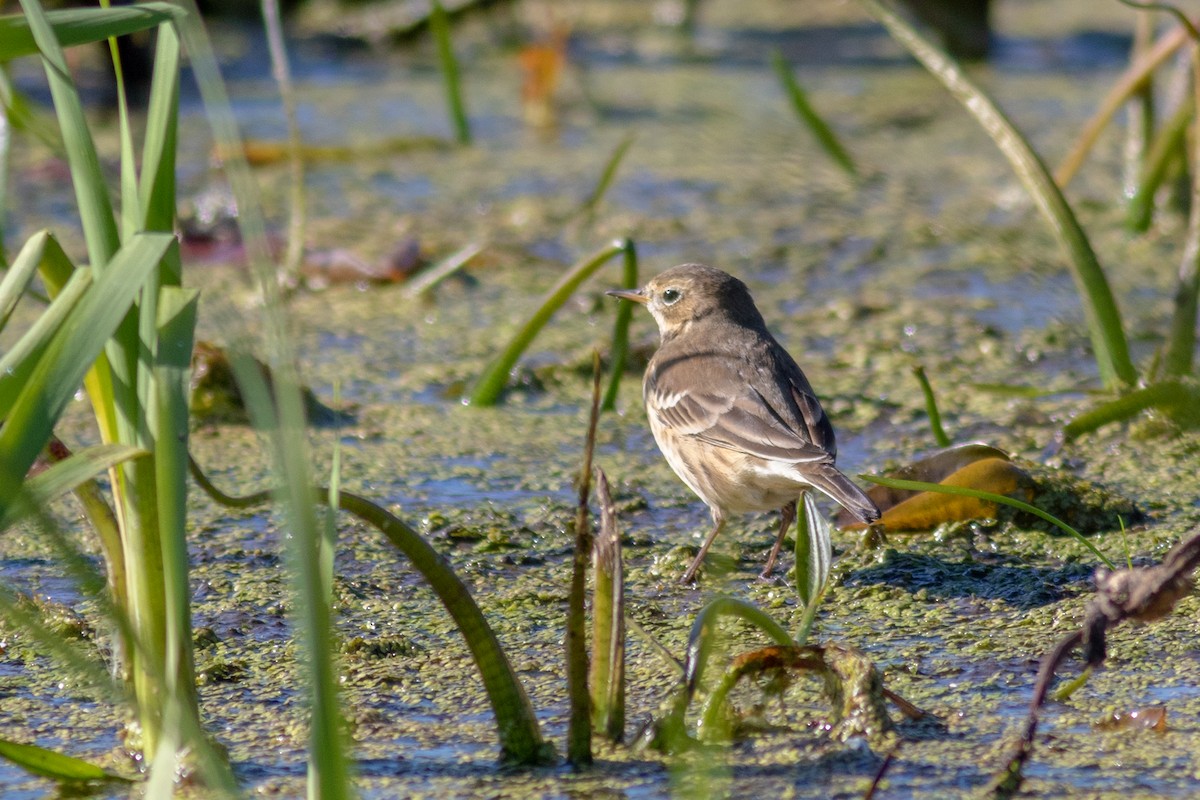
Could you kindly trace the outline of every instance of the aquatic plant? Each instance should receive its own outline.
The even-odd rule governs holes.
[[[1106,99],[1104,106],[1058,174],[1057,182],[1032,147],[983,89],[973,82],[959,64],[924,37],[883,0],[860,0],[863,6],[887,28],[890,34],[961,102],[1006,156],[1036,207],[1046,219],[1068,259],[1083,306],[1098,372],[1106,389],[1121,395],[1136,386],[1139,375],[1129,355],[1127,338],[1111,288],[1087,236],[1062,191],[1105,123],[1121,102],[1135,94],[1161,62],[1197,31],[1187,18],[1176,12],[1181,23],[1176,31],[1163,37],[1136,62]],[[1177,380],[1173,390],[1141,397],[1146,404],[1129,403],[1122,396],[1097,410],[1090,420],[1117,420],[1148,406],[1171,411],[1182,405],[1200,407],[1200,389],[1192,377],[1197,316],[1200,311],[1200,169],[1193,173],[1192,213],[1177,282],[1174,309],[1168,331],[1163,368],[1165,378]],[[1168,157],[1165,153],[1149,166],[1158,177],[1165,173],[1161,160]],[[1200,93],[1200,64],[1191,83]],[[1176,402],[1180,393],[1188,398],[1185,404]],[[1172,145],[1165,141],[1158,147],[1164,151]],[[1182,131],[1166,134],[1179,139]],[[1147,185],[1143,191],[1152,193],[1155,187]],[[1188,421],[1187,415],[1175,415],[1182,421]],[[1175,127],[1185,127],[1181,119]]]
[[[550,289],[538,308],[513,337],[505,348],[489,365],[477,381],[469,396],[469,404],[489,407],[498,402],[509,380],[509,374],[525,350],[552,316],[572,295],[579,286],[611,259],[621,253],[624,257],[623,279],[625,288],[637,288],[637,263],[635,246],[629,238],[606,245],[580,261],[563,275],[555,286]],[[630,313],[617,314],[613,336],[612,359],[610,385],[605,395],[604,407],[608,409],[615,400],[618,382],[623,373],[627,347]]]

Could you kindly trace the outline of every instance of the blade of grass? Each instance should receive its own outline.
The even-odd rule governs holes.
[[[580,206],[575,216],[592,217],[607,193],[626,154],[636,138],[634,134],[628,134],[616,146],[606,162],[599,179],[592,191]]]
[[[1134,384],[1138,376],[1130,358],[1120,315],[1107,280],[1087,238],[1066,200],[1039,157],[986,93],[970,80],[961,66],[920,34],[888,6],[876,0],[860,0],[863,6],[888,29],[894,39],[902,45],[964,105],[1003,152],[1034,202],[1048,222],[1067,258],[1083,305],[1098,371],[1105,386],[1112,390]]]
[[[728,597],[722,597],[709,602],[697,615],[690,630],[685,668],[685,682],[689,696],[697,688],[708,666],[717,631],[717,622],[720,617],[727,616],[737,617],[759,629],[778,645],[797,646],[796,642],[781,625],[762,610],[746,601]]]
[[[603,247],[570,269],[549,292],[535,313],[516,334],[505,349],[485,370],[473,389],[469,398],[470,405],[485,406],[495,405],[507,384],[509,373],[524,351],[552,316],[570,297],[579,286],[610,259],[624,250],[625,242],[617,241]]]
[[[179,20],[183,15],[182,10],[169,2],[141,2],[136,4],[107,9],[59,9],[45,12],[44,19],[53,29],[63,47],[68,47],[102,41],[109,38],[151,29],[163,24]],[[37,54],[39,47],[29,19],[22,15],[0,16],[0,50],[6,61]]]
[[[472,138],[470,128],[463,101],[459,65],[453,49],[451,38],[449,18],[440,0],[432,0],[429,23],[435,41],[444,79],[448,105],[457,141],[463,145],[470,145]]]
[[[629,328],[633,312],[633,303],[618,303],[612,338],[610,380],[601,405],[601,411],[615,410],[620,381],[624,373],[628,355]],[[623,267],[621,288],[632,290],[638,288],[639,280],[639,270],[635,244],[632,239],[626,238],[622,243]]]
[[[35,745],[23,744],[0,738],[0,758],[3,758],[33,774],[67,784],[79,783],[110,782],[133,783],[132,779],[109,771],[85,761]]]
[[[334,800],[351,796],[350,769],[347,757],[346,732],[338,698],[331,609],[326,599],[319,555],[322,536],[313,505],[313,494],[304,469],[287,469],[289,463],[310,464],[305,441],[304,418],[294,369],[272,365],[270,388],[258,364],[244,354],[230,354],[239,385],[256,428],[270,435],[275,486],[273,493],[277,504],[282,508],[291,534],[286,549],[309,700],[309,775],[308,796],[317,800]]]
[[[1178,161],[1186,140],[1187,131],[1195,112],[1194,100],[1189,96],[1163,125],[1158,134],[1154,139],[1144,160],[1142,169],[1127,208],[1126,225],[1133,232],[1142,233],[1148,230],[1153,216],[1155,196],[1169,173],[1169,167]]]
[[[302,153],[302,142],[296,109],[295,94],[292,83],[278,0],[261,0],[262,12],[266,28],[273,75],[280,93],[288,135],[288,163],[290,174],[290,204],[287,247],[283,266],[285,274],[293,278],[298,276],[304,251],[304,236],[306,213],[305,168]]]
[[[84,232],[91,266],[101,273],[120,245],[112,205],[100,168],[98,156],[84,116],[82,102],[71,78],[62,47],[46,13],[37,0],[21,0],[28,28],[41,54],[63,137]],[[0,51],[10,52],[0,38]]]
[[[59,462],[25,481],[11,504],[0,517],[0,533],[21,519],[48,505],[52,501],[62,495],[72,491],[115,465],[132,458],[146,455],[146,451],[131,446],[116,444],[102,444],[86,448]]]
[[[917,365],[911,368],[920,385],[924,396],[927,414],[935,441],[938,447],[944,448],[951,446],[951,440],[943,428],[939,410],[934,393],[923,366]]]
[[[149,423],[154,426],[156,510],[162,555],[166,632],[165,673],[170,712],[178,718],[181,708],[195,707],[195,686],[186,528],[187,522],[187,482],[189,415],[189,389],[191,361],[199,295],[198,290],[164,287],[160,293],[153,386],[157,395]]]
[[[543,742],[533,709],[495,634],[473,598],[469,589],[441,554],[403,520],[364,497],[343,490],[337,495],[340,508],[379,530],[403,554],[429,585],[452,617],[465,639],[479,670],[495,714],[503,758],[514,763],[532,764],[545,762],[549,747]],[[214,485],[193,460],[190,465],[191,474],[201,488],[218,503],[231,507],[246,508],[262,504],[271,498],[267,491],[239,497],[227,495]],[[316,487],[312,489],[313,502],[328,503],[329,488]]]
[[[407,283],[403,293],[405,298],[412,299],[430,291],[448,277],[456,272],[483,251],[483,246],[473,243],[464,247],[437,263],[422,271]]]
[[[137,234],[117,253],[106,272],[96,280],[72,310],[45,350],[17,398],[0,433],[0,485],[17,486],[50,436],[52,427],[131,305],[137,290],[175,240],[170,234]],[[0,496],[0,514],[7,504],[7,499]]]
[[[1176,282],[1173,311],[1163,367],[1168,377],[1182,377],[1192,374],[1196,341],[1197,316],[1200,309],[1200,137],[1196,137],[1192,147],[1192,187],[1188,229]],[[1192,68],[1193,108],[1200,115],[1200,39],[1193,44],[1191,55]],[[1188,24],[1189,32],[1196,40],[1198,32]]]
[[[1190,413],[1193,423],[1200,414],[1200,388],[1181,381],[1167,380],[1157,382],[1094,408],[1077,416],[1063,428],[1061,437],[1066,443],[1110,423],[1126,419],[1150,408],[1157,408],[1172,413]]]
[[[795,553],[796,587],[799,595],[806,608],[815,605],[828,580],[832,562],[832,531],[828,521],[817,508],[810,492],[804,491],[802,495],[801,506],[797,515]]]
[[[867,475],[859,475],[865,480],[890,488],[920,492],[925,491],[976,498],[1009,506],[1034,515],[1054,525],[1075,538],[1089,550],[1110,570],[1116,570],[1115,566],[1102,552],[1077,530],[1050,514],[1026,502],[995,493],[964,487]]]
[[[773,48],[771,55],[772,65],[786,93],[797,116],[809,129],[827,155],[844,171],[852,177],[857,177],[858,171],[852,158],[833,131],[812,106],[779,48]]]

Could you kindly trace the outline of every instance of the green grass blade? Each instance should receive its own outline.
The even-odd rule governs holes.
[[[162,557],[166,629],[166,688],[173,701],[182,696],[182,707],[193,706],[194,674],[187,544],[186,538],[189,411],[189,384],[194,333],[197,314],[198,294],[196,290],[166,287],[160,291],[153,386],[156,391],[150,423],[154,426],[156,509]]]
[[[1087,238],[1058,186],[1029,144],[984,91],[971,81],[961,66],[925,38],[884,3],[873,0],[860,0],[864,7],[887,28],[895,40],[902,45],[964,105],[1003,152],[1039,210],[1048,221],[1056,238],[1066,255],[1083,305],[1098,371],[1106,387],[1115,389],[1136,383],[1137,374],[1130,358],[1120,315],[1107,280]]]
[[[794,111],[812,133],[825,153],[842,169],[852,177],[857,177],[858,171],[852,158],[832,129],[821,117],[812,106],[780,50],[776,47],[771,54],[772,64],[788,96]]]
[[[971,488],[919,481],[906,480],[867,475],[859,475],[865,480],[890,488],[913,491],[925,491],[976,498],[1009,506],[1034,515],[1054,525],[1075,538],[1094,554],[1109,570],[1116,570],[1115,565],[1086,538],[1074,528],[1050,514],[1026,502],[1003,495]]]
[[[77,452],[25,481],[17,497],[17,501],[6,509],[7,513],[0,516],[0,533],[20,519],[48,505],[53,500],[101,474],[110,468],[129,459],[146,455],[146,451],[131,446],[116,444],[103,444],[93,446]]]
[[[601,406],[601,410],[610,411],[615,409],[617,396],[628,356],[629,327],[632,319],[634,303],[618,303],[612,338],[610,378]],[[632,290],[639,287],[639,270],[635,244],[633,240],[626,238],[622,243],[623,264],[622,281],[620,288]]]
[[[165,25],[158,30],[152,81],[150,89],[139,181],[138,198],[141,214],[140,225],[143,230],[174,231],[176,190],[176,154],[180,59],[180,44],[178,34],[173,26]],[[179,283],[174,277],[169,283]]]
[[[307,480],[308,457],[298,383],[293,369],[272,365],[272,382],[269,388],[261,370],[251,358],[238,354],[232,359],[237,379],[256,428],[268,434],[272,445],[272,465],[275,479],[274,498],[282,510],[290,533],[287,542],[288,571],[296,606],[295,619],[309,698],[309,798],[332,800],[352,796],[345,731],[338,698],[331,609],[325,595],[319,555],[322,535],[313,504],[319,501]]]
[[[5,759],[33,774],[63,783],[116,782],[133,783],[131,779],[109,771],[83,760],[35,745],[21,744],[0,738],[0,757]]]
[[[618,143],[607,161],[599,179],[592,191],[582,204],[577,214],[585,216],[593,215],[607,193],[626,154],[636,138],[634,134],[628,134]]]
[[[946,433],[942,425],[941,416],[932,387],[923,366],[917,365],[912,370],[920,385],[923,393],[931,430],[938,447],[945,448],[951,445],[950,437]]]
[[[338,493],[339,508],[376,528],[404,555],[430,586],[456,623],[464,637],[479,669],[496,717],[502,753],[505,759],[516,763],[531,764],[543,762],[548,754],[533,709],[495,634],[473,598],[469,589],[452,569],[447,560],[405,522],[380,506],[361,496],[343,490]],[[230,496],[220,491],[193,462],[191,468],[194,479],[216,502],[232,507],[245,508],[264,503],[270,497],[262,492],[242,497]],[[317,487],[312,490],[313,502],[328,503],[329,489]]]
[[[517,764],[536,764],[546,761],[548,747],[542,740],[537,720],[528,698],[498,640],[466,586],[443,557],[415,531],[400,519],[365,498],[343,491],[339,497],[340,507],[379,529],[423,576],[449,612],[465,638],[480,672],[496,717],[503,759]]]
[[[797,515],[797,526],[795,552],[796,585],[798,593],[806,608],[816,603],[828,580],[832,562],[832,530],[828,521],[816,507],[811,492],[807,491],[802,494],[802,503]]]
[[[459,65],[453,50],[448,16],[440,0],[433,0],[429,17],[429,24],[436,43],[438,55],[444,76],[447,100],[457,141],[463,145],[469,145],[472,139],[462,94]]]
[[[737,617],[758,628],[777,644],[796,647],[796,642],[782,626],[762,610],[746,601],[728,597],[712,600],[698,613],[690,631],[685,669],[685,681],[689,695],[696,690],[708,666],[717,633],[717,620],[723,616]]]
[[[46,14],[37,0],[20,0],[31,32],[41,54],[63,137],[84,232],[91,266],[101,272],[120,246],[112,204],[100,167],[97,152],[87,124],[78,92],[71,78],[63,49]]]
[[[44,14],[45,20],[53,29],[63,47],[103,41],[111,37],[125,35],[148,29],[180,19],[184,12],[170,2],[145,2],[132,5],[106,9],[89,8],[52,10]],[[39,48],[29,20],[23,15],[0,16],[0,52],[9,60],[36,54]]]
[[[1185,154],[1186,135],[1195,112],[1194,99],[1190,96],[1168,119],[1154,138],[1146,157],[1134,193],[1129,201],[1125,225],[1133,232],[1142,233],[1149,229],[1153,216],[1155,196],[1169,173],[1171,165],[1178,162],[1181,155]]]
[[[1152,384],[1100,405],[1075,417],[1062,430],[1062,440],[1068,442],[1110,423],[1127,419],[1150,408],[1159,408],[1171,414],[1190,414],[1194,423],[1200,414],[1200,387],[1182,381],[1166,380]]]
[[[11,316],[27,289],[43,259],[47,242],[50,238],[49,232],[43,230],[29,238],[0,281],[0,330],[5,329]]]
[[[0,433],[0,485],[17,486],[49,437],[54,424],[132,304],[137,291],[175,240],[171,234],[139,234],[117,253],[106,272],[96,280],[71,312],[45,350],[20,393]],[[8,500],[0,496],[0,514]]]
[[[469,401],[472,405],[489,406],[497,403],[507,383],[510,370],[514,367],[521,355],[552,316],[570,297],[578,287],[609,260],[624,250],[625,242],[618,241],[601,248],[568,271],[550,291],[534,314],[516,334],[502,353],[487,367],[472,391]]]

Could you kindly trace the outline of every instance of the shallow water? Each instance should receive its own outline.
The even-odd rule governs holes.
[[[497,40],[505,12],[462,27],[468,105],[476,146],[311,165],[309,246],[379,259],[409,235],[434,259],[477,240],[486,253],[430,303],[404,300],[401,289],[340,287],[292,299],[295,335],[309,383],[327,403],[334,387],[358,408],[355,424],[312,433],[316,475],[324,474],[334,439],[344,442],[343,482],[417,522],[465,578],[507,646],[551,740],[562,746],[566,715],[561,648],[574,500],[593,347],[606,348],[614,304],[601,293],[618,279],[616,266],[591,281],[535,342],[504,407],[464,409],[451,390],[472,380],[568,264],[612,237],[633,236],[647,275],[684,260],[704,260],[742,275],[769,323],[806,369],[838,431],[842,468],[870,472],[933,446],[911,365],[926,366],[955,440],[983,439],[1035,460],[1096,383],[1081,312],[1061,256],[996,149],[948,95],[851,10],[782,9],[774,3],[708,4],[694,42],[652,24],[639,4],[579,4],[557,131],[532,131],[522,122],[514,54]],[[674,759],[604,747],[593,771],[497,769],[492,718],[457,633],[418,578],[371,530],[343,521],[336,593],[340,635],[405,644],[392,656],[344,653],[341,662],[363,796],[861,796],[882,761],[861,744],[833,744],[814,723],[826,712],[803,684],[764,712],[776,727],[704,756]],[[1080,621],[1095,558],[1072,540],[997,526],[891,539],[882,550],[862,550],[851,533],[835,536],[841,580],[822,608],[816,636],[862,647],[885,673],[887,685],[937,718],[899,726],[906,742],[888,773],[882,796],[947,797],[985,785],[1020,726],[1040,655]],[[195,625],[212,628],[217,642],[198,651],[203,712],[251,792],[302,794],[306,735],[277,522],[269,513],[225,512],[193,494]],[[1165,622],[1112,634],[1109,665],[1067,702],[1048,707],[1026,786],[1040,795],[1188,797],[1199,773],[1200,659],[1191,597]],[[673,546],[699,543],[709,516],[663,463],[646,428],[636,371],[622,385],[619,414],[604,418],[596,452],[623,509],[630,614],[681,657],[693,614],[718,593],[749,598],[793,628],[801,613],[791,588],[753,582],[771,539],[773,518],[741,519],[716,545],[698,589],[674,584],[686,560]],[[1127,13],[1089,3],[1012,1],[1000,7],[998,60],[974,71],[1053,163],[1122,67]],[[391,136],[448,135],[439,82],[426,49],[386,54],[297,45],[304,134],[309,142],[370,144]],[[1066,451],[1067,466],[1136,500],[1153,518],[1123,537],[1116,523],[1094,540],[1111,558],[1156,558],[1199,521],[1195,435],[1146,440],[1118,425]],[[1120,231],[1118,138],[1110,135],[1070,193],[1109,272],[1140,359],[1161,342],[1184,221],[1167,215],[1152,237],[1131,241]],[[81,696],[28,641],[6,632],[0,655],[0,719],[22,738],[102,760],[118,745],[119,712]],[[841,175],[792,116],[764,56],[781,45],[811,97],[863,166],[860,183]],[[222,487],[249,491],[268,478],[262,443],[247,429],[221,425],[196,431],[192,450]],[[219,341],[255,327],[254,297],[230,267],[200,266],[189,278],[204,291],[200,336]],[[252,78],[262,61],[251,32],[226,32],[238,112],[250,136],[276,138],[282,131],[271,84]],[[0,537],[0,579],[68,606],[76,601],[36,537]],[[36,163],[13,177],[30,201],[13,220],[15,242],[41,225],[60,224],[71,199]],[[656,710],[674,677],[647,644],[630,638],[630,729]],[[188,194],[219,187],[198,107],[188,103],[180,175]],[[637,137],[595,222],[565,221],[591,189],[611,150],[630,132]],[[1093,729],[1110,712],[1166,704],[1168,732]],[[285,167],[259,169],[268,214],[283,219]],[[47,785],[0,765],[4,797],[41,797]],[[1059,393],[1037,401],[975,390],[973,384],[1033,385]],[[638,317],[633,334],[647,352],[655,340],[651,320]],[[730,627],[737,650],[762,645],[758,636]],[[81,409],[73,409],[72,436],[86,438]]]

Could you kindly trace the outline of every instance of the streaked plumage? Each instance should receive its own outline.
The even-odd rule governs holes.
[[[608,294],[645,304],[658,324],[662,343],[647,368],[642,389],[650,427],[658,446],[677,475],[709,506],[715,526],[682,580],[689,583],[729,513],[781,509],[781,529],[762,575],[769,575],[802,491],[812,487],[831,497],[866,524],[880,517],[877,508],[835,465],[836,447],[833,429],[800,367],[770,334],[744,283],[727,273],[698,263],[669,268],[638,291],[612,291]]]

